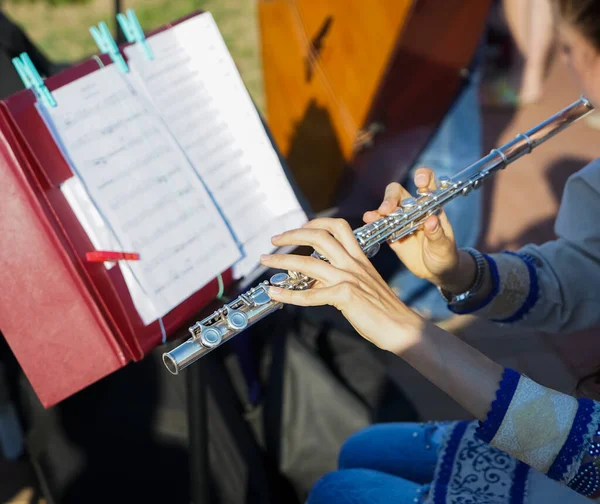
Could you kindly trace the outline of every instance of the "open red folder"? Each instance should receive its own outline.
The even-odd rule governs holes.
[[[50,407],[133,361],[138,361],[162,342],[162,332],[158,322],[145,325],[136,311],[120,268],[106,269],[102,262],[86,262],[86,253],[95,249],[58,186],[73,174],[35,107],[36,97],[32,91],[26,89],[0,103],[0,329],[6,339],[44,407]],[[219,285],[216,278],[162,318],[167,337],[184,328],[218,293]],[[100,69],[97,59],[91,59],[45,81],[50,92]],[[222,272],[225,287],[232,284],[232,271]],[[112,64],[110,57],[104,54],[100,59],[107,66]],[[185,20],[183,19],[148,35],[149,37]]]

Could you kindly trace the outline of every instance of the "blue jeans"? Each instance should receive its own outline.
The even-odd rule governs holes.
[[[307,504],[412,504],[423,501],[427,496],[430,482],[432,482],[444,431],[442,424],[389,423],[373,425],[356,433],[347,440],[342,447],[338,461],[339,470],[328,474],[316,482],[307,500]]]
[[[419,158],[405,183],[406,189],[415,195],[414,173],[418,167],[428,167],[435,171],[436,176],[453,176],[482,157],[482,124],[478,94],[481,70],[475,70],[471,81],[463,91],[443,121],[431,142]],[[416,277],[407,268],[403,268],[389,280],[390,286],[396,291],[400,299],[409,306],[435,320],[444,320],[452,315],[445,302],[432,284]],[[445,206],[445,211],[453,228],[456,242],[459,247],[475,247],[478,241],[481,228],[482,197],[480,190],[471,192],[468,196],[460,196]]]

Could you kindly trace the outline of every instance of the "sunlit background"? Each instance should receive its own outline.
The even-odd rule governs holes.
[[[45,53],[54,62],[74,63],[98,52],[89,31],[85,28],[105,21],[114,33],[116,23],[113,0],[14,0],[4,1],[0,0],[3,9],[7,15],[22,26],[30,37]],[[256,2],[252,0],[121,0],[121,10],[134,9],[142,27],[147,32],[187,15],[196,10],[206,10],[212,13],[250,93],[261,111],[264,103],[261,74]]]

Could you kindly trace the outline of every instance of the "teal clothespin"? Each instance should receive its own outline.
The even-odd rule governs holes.
[[[90,32],[100,50],[105,54],[109,54],[112,60],[119,68],[124,73],[128,73],[129,69],[127,64],[124,59],[105,22],[100,22],[98,27],[93,26],[90,28]]]
[[[117,14],[117,19],[128,42],[132,43],[135,42],[139,44],[143,49],[145,54],[149,60],[153,60],[153,55],[141,26],[133,9],[127,9],[127,16],[121,13]]]
[[[21,53],[21,55],[12,59],[13,64],[22,81],[27,89],[33,89],[37,97],[41,99],[47,107],[56,107],[57,105],[55,100],[27,53]]]

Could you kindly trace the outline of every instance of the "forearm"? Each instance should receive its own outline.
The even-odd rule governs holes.
[[[416,333],[413,338],[407,338],[414,343],[409,346],[397,349],[395,353],[431,382],[442,390],[460,404],[478,419],[484,419],[495,396],[504,368],[455,336],[444,331],[434,324],[423,322],[421,326],[413,329]],[[399,331],[398,340],[406,340]]]

